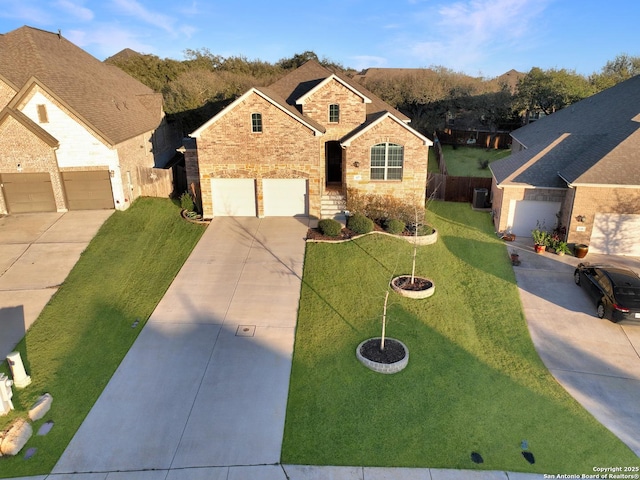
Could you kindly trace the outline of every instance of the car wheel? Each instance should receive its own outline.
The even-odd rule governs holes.
[[[603,319],[605,316],[605,309],[604,304],[600,302],[597,306],[597,314],[598,318]]]
[[[577,269],[574,273],[574,281],[576,285],[580,285],[581,281],[580,277],[580,273]]]

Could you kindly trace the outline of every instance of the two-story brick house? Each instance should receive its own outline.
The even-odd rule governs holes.
[[[428,149],[432,142],[408,125],[410,119],[344,75],[330,71],[315,61],[309,61],[268,87],[252,88],[190,135],[196,141],[186,146],[187,181],[200,190],[204,218],[222,215],[253,216],[323,216],[321,200],[329,194],[346,195],[348,188],[401,198],[411,203],[425,204]]]
[[[77,209],[125,209],[141,194],[169,195],[172,187],[170,171],[153,169],[162,165],[173,156],[180,139],[172,134],[165,121],[161,96],[115,67],[103,63],[67,40],[62,35],[25,26],[0,36],[0,214],[45,211],[63,211]]]

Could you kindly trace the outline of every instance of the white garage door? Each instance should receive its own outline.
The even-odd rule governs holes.
[[[589,247],[589,252],[618,255],[640,256],[640,215],[628,214],[619,214],[597,213],[595,219]]]
[[[513,199],[510,204],[510,208],[508,222],[511,227],[511,231],[518,237],[527,237],[531,235],[531,231],[536,228],[538,222],[545,227],[547,231],[552,231],[556,226],[558,220],[556,215],[560,210],[561,206],[561,202],[551,202],[524,200],[517,201]]]
[[[306,179],[263,179],[263,188],[264,210],[265,216],[306,216],[308,213],[307,200],[307,183]]]
[[[256,216],[255,179],[211,179],[213,210],[214,216]]]

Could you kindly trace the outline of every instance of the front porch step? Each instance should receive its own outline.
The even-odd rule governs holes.
[[[344,211],[346,207],[346,200],[344,195],[336,192],[330,192],[324,194],[321,199],[321,209],[320,213],[321,218],[334,218],[340,221],[344,220]]]

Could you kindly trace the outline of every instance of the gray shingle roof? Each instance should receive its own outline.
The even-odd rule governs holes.
[[[109,143],[113,145],[154,129],[159,125],[162,117],[162,96],[131,77],[116,67],[105,64],[57,34],[25,26],[0,36],[0,74],[21,90],[34,79],[72,110]]]
[[[573,184],[640,185],[640,75],[626,81],[512,132],[512,137],[528,148],[490,165],[498,184],[523,184],[547,187],[566,185],[560,177]],[[540,155],[545,149],[549,150]],[[548,148],[556,142],[555,146]]]

